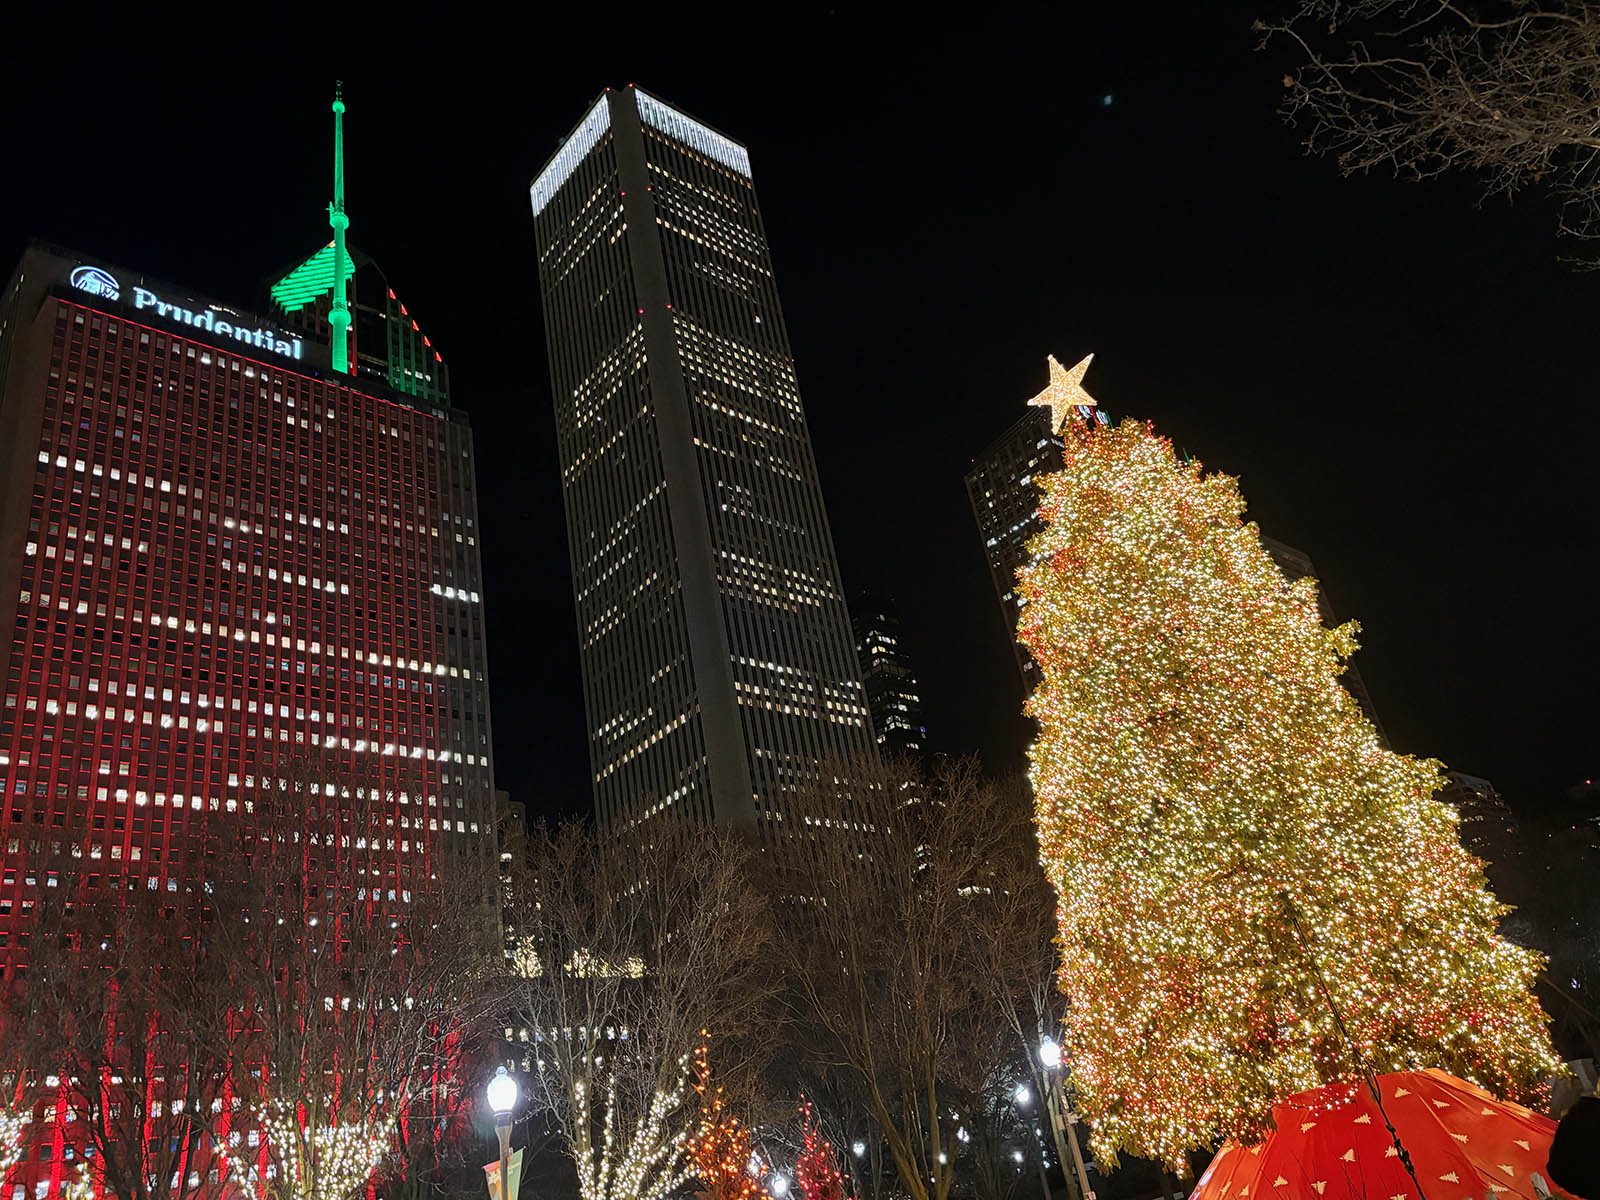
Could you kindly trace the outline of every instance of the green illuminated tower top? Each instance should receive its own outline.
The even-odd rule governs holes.
[[[393,390],[437,404],[448,404],[450,392],[447,367],[439,353],[371,257],[347,242],[348,219],[344,184],[342,120],[345,109],[340,84],[331,107],[335,118],[334,165],[334,197],[327,210],[333,239],[281,271],[267,285],[271,307],[285,324],[329,345],[331,365],[335,372],[382,383]]]
[[[347,294],[347,260],[345,241],[349,220],[346,212],[342,144],[342,117],[345,110],[341,83],[336,83],[336,95],[331,107],[335,118],[334,157],[334,198],[329,207],[329,222],[334,232],[333,259],[334,276],[332,306],[328,318],[331,331],[331,356],[333,369],[340,373],[349,373],[347,334],[351,319]]]

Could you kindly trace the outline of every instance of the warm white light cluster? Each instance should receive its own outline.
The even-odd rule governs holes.
[[[1079,1111],[1092,1123],[1097,1159],[1127,1152],[1181,1166],[1188,1150],[1228,1136],[1252,1145],[1270,1129],[1272,1105],[1284,1097],[1361,1074],[1436,1066],[1500,1094],[1530,1093],[1557,1065],[1533,986],[1543,969],[1541,957],[1500,937],[1501,906],[1458,839],[1457,814],[1434,799],[1441,764],[1390,752],[1341,682],[1357,627],[1325,628],[1313,579],[1288,582],[1261,542],[1235,481],[1178,459],[1170,443],[1139,422],[1099,428],[1079,418],[1061,428],[1063,470],[1042,480],[1041,533],[1028,544],[1032,562],[1019,573],[1020,635],[1040,674],[1026,710],[1040,725],[1030,752],[1041,862],[1059,897],[1060,982],[1067,999],[1062,1045]]]
[[[649,1105],[629,1129],[617,1129],[617,1091],[614,1079],[608,1081],[601,1114],[594,1113],[595,1101],[582,1076],[573,1085],[573,1119],[576,1129],[593,1129],[596,1116],[602,1120],[602,1135],[598,1143],[592,1139],[576,1163],[582,1200],[655,1200],[675,1193],[692,1175],[686,1155],[687,1130],[674,1128],[684,1104],[688,1074],[688,1058],[680,1062],[680,1082],[669,1092],[655,1091]],[[599,1058],[594,1057],[592,1075],[610,1075]]]
[[[357,1121],[341,1126],[307,1128],[300,1120],[294,1103],[272,1100],[256,1112],[278,1171],[269,1170],[264,1187],[257,1167],[251,1167],[250,1176],[265,1194],[302,1200],[347,1200],[363,1187],[387,1154],[388,1140],[372,1123]]]
[[[60,1200],[92,1200],[95,1192],[95,1182],[88,1169],[87,1163],[79,1160],[76,1171],[63,1179],[59,1195]]]
[[[24,1130],[28,1122],[28,1114],[14,1112],[7,1108],[0,1108],[0,1181],[20,1157]]]

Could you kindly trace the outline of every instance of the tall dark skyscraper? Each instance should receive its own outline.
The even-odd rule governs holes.
[[[917,756],[926,750],[926,734],[920,690],[913,665],[904,643],[898,611],[890,597],[858,592],[852,603],[852,622],[857,654],[876,741],[881,753],[893,756]]]
[[[675,808],[698,819],[755,827],[769,840],[782,834],[783,795],[831,752],[871,752],[873,741],[828,521],[746,149],[653,96],[631,87],[602,94],[534,181],[531,190],[574,588],[597,815],[612,826]]]
[[[1078,403],[1088,396],[1069,394],[1073,385],[1079,389],[1092,355],[1067,372],[1052,356],[1048,361],[1052,383],[1031,401],[1023,415],[976,457],[964,480],[1009,640],[1013,648],[1026,693],[1030,695],[1037,681],[1037,669],[1029,653],[1014,636],[1021,602],[1016,593],[1017,572],[1030,561],[1026,544],[1041,531],[1039,477],[1061,469],[1063,444],[1056,432],[1067,415],[1063,403],[1083,419],[1107,423],[1107,414],[1090,403]]]
[[[1466,849],[1489,864],[1489,875],[1497,890],[1504,894],[1504,884],[1517,871],[1521,835],[1516,817],[1494,787],[1488,780],[1458,771],[1446,769],[1442,786],[1435,798],[1456,807],[1460,816],[1459,838]]]

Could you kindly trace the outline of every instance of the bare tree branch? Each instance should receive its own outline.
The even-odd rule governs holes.
[[[1015,856],[1036,859],[1026,805],[982,779],[974,761],[944,764],[925,779],[909,765],[858,760],[826,764],[817,783],[793,800],[798,825],[773,874],[774,886],[801,918],[794,936],[793,988],[800,1022],[810,1026],[824,1059],[852,1077],[897,1174],[900,1188],[914,1200],[948,1200],[975,1127],[1005,1118],[995,1106],[996,1081],[1019,1066],[1020,1043],[996,1005],[996,995],[1023,986],[1018,977],[1041,965],[1043,976],[1028,983],[1049,988],[1049,926],[1040,927],[1036,907],[996,894],[1017,880]],[[996,1193],[1001,1181],[991,1173],[986,1181]]]
[[[1576,0],[1544,4],[1528,0],[1488,0],[1471,6],[1442,0],[1302,0],[1287,19],[1256,22],[1264,45],[1280,40],[1293,47],[1302,65],[1286,78],[1285,121],[1303,130],[1308,151],[1333,156],[1346,174],[1384,167],[1415,181],[1460,171],[1477,176],[1486,195],[1512,197],[1531,187],[1552,199],[1559,209],[1559,234],[1586,243],[1600,237],[1600,18],[1600,5]],[[1600,265],[1600,250],[1584,245],[1572,262],[1585,267]]]
[[[719,1085],[736,1090],[750,1086],[763,1063],[763,1016],[780,976],[771,963],[771,932],[765,905],[750,883],[753,849],[737,833],[661,821],[623,838],[596,833],[578,822],[530,830],[527,847],[511,856],[521,876],[512,890],[512,918],[521,975],[514,987],[514,1003],[534,1032],[530,1054],[531,1108],[554,1122],[560,1144],[576,1169],[583,1200],[645,1200],[672,1192],[685,1178],[684,1139],[698,1115],[690,1079],[691,1055],[708,1035],[716,1047]]]

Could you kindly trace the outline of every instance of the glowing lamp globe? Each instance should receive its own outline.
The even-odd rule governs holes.
[[[501,1065],[489,1083],[486,1090],[488,1103],[497,1117],[504,1118],[510,1115],[517,1102],[519,1090],[516,1080]]]
[[[856,1157],[861,1158],[865,1156],[867,1151],[867,1147],[864,1141],[857,1140],[853,1143],[852,1150]]]
[[[789,1192],[789,1182],[783,1174],[773,1174],[769,1180],[768,1186],[772,1196],[780,1200]]]
[[[1054,1070],[1062,1064],[1062,1051],[1060,1045],[1051,1037],[1046,1036],[1043,1040],[1040,1047],[1039,1055],[1041,1063],[1046,1069]]]

